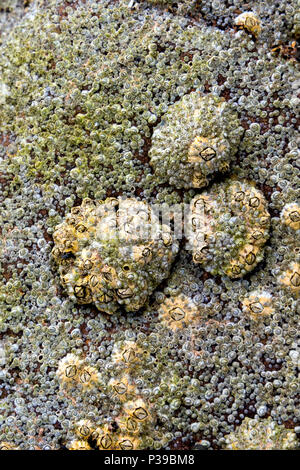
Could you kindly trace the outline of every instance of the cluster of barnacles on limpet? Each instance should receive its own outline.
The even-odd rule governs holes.
[[[59,225],[54,233],[55,247],[52,254],[59,267],[60,278],[63,285],[73,300],[81,304],[88,304],[94,302],[97,308],[105,313],[112,314],[122,305],[126,311],[137,311],[143,306],[148,297],[162,280],[168,276],[171,264],[178,250],[178,243],[172,235],[169,227],[160,223],[157,217],[147,203],[132,199],[123,199],[108,198],[104,202],[85,199],[81,206],[74,207],[63,223]]]
[[[210,94],[203,96],[195,91],[185,96],[176,103],[169,107],[160,124],[155,128],[152,138],[152,146],[149,153],[151,166],[154,168],[155,174],[165,181],[178,188],[201,188],[207,185],[217,172],[226,172],[230,168],[230,164],[237,150],[243,131],[240,125],[237,113],[232,110],[230,105],[223,99]]]
[[[263,194],[252,185],[245,181],[230,180],[214,186],[208,191],[194,198],[191,203],[191,213],[189,219],[189,240],[193,254],[193,261],[207,267],[213,274],[226,275],[232,278],[239,278],[253,270],[263,257],[263,247],[269,235],[270,216],[267,210],[267,204]]]

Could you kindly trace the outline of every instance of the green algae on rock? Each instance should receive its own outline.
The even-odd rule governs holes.
[[[213,177],[215,173],[227,171],[238,147],[242,131],[237,115],[225,100],[212,95],[202,95],[196,91],[184,96],[181,100],[169,107],[167,113],[163,116],[162,121],[155,129],[152,138],[152,146],[149,153],[150,157],[150,162],[154,169],[156,174],[162,181],[166,181],[178,188],[200,188],[206,186]]]
[[[178,250],[178,244],[172,237],[170,229],[165,225],[161,225],[148,204],[134,199],[119,200],[114,198],[110,198],[103,201],[95,201],[85,198],[81,206],[73,207],[65,221],[56,228],[54,235],[55,247],[52,252],[55,260],[58,264],[61,282],[73,300],[81,304],[95,303],[96,307],[103,312],[112,313],[122,304],[127,311],[137,311],[142,307],[157,285],[168,276],[171,265]]]
[[[223,183],[213,185],[211,189],[194,198],[191,202],[191,209],[188,221],[188,237],[193,255],[193,261],[202,265],[213,274],[226,275],[232,278],[238,278],[253,270],[263,258],[263,247],[269,235],[270,216],[267,208],[267,204],[263,194],[247,181],[228,180]]]

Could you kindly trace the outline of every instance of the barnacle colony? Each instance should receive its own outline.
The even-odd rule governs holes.
[[[114,313],[121,304],[128,311],[136,311],[143,306],[147,298],[162,280],[168,276],[171,264],[178,250],[178,243],[173,240],[169,227],[160,224],[158,219],[147,204],[133,199],[121,200],[110,198],[102,202],[85,199],[81,206],[72,208],[71,212],[63,223],[58,226],[53,236],[55,244],[52,254],[59,267],[60,278],[63,285],[73,300],[81,304],[95,303],[96,307],[103,312]]]
[[[226,101],[212,95],[201,96],[200,92],[192,92],[170,107],[160,123],[154,131],[152,139],[152,146],[149,153],[150,157],[150,162],[157,176],[178,188],[200,188],[206,186],[216,172],[223,172],[228,170],[232,159],[238,148],[242,130],[237,115]]]
[[[226,436],[226,448],[229,450],[286,450],[297,448],[297,439],[296,435],[293,431],[285,429],[284,425],[278,425],[270,416],[267,420],[252,419],[246,417],[241,425],[233,432]]]
[[[188,238],[193,255],[193,262],[204,265],[206,269],[214,274],[225,274],[232,278],[239,278],[252,270],[263,259],[263,247],[269,235],[270,216],[267,210],[266,200],[261,192],[248,182],[240,182],[233,180],[229,180],[214,186],[208,191],[196,196],[191,202],[191,209],[188,221]]]
[[[149,430],[149,425],[153,422],[153,417],[147,404],[142,399],[138,399],[125,403],[120,414],[113,423],[96,426],[90,421],[85,419],[78,422],[76,426],[76,433],[79,439],[73,440],[68,446],[70,450],[92,450],[91,443],[99,450],[137,450],[146,447],[143,441]]]

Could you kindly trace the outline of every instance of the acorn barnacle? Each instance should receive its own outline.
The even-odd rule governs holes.
[[[87,441],[83,440],[74,440],[69,444],[68,448],[69,450],[82,451],[87,451],[92,450],[91,446],[89,445]]]
[[[269,235],[270,218],[267,208],[267,204],[263,194],[247,181],[241,182],[231,179],[214,186],[208,191],[198,195],[191,201],[187,227],[188,247],[192,252],[194,262],[203,265],[205,269],[213,274],[226,275],[232,278],[238,278],[253,270],[263,257],[263,247]]]
[[[80,384],[83,388],[89,388],[98,382],[98,371],[93,367],[86,365],[85,362],[78,357],[73,354],[69,354],[60,360],[57,371],[57,375],[62,385],[76,385]]]
[[[226,172],[229,168],[232,159],[237,151],[242,131],[237,115],[225,100],[212,95],[203,96],[198,92],[192,92],[171,106],[160,123],[154,131],[152,139],[152,146],[149,153],[150,163],[154,169],[155,173],[161,180],[179,188],[200,188],[206,186],[216,172]]]
[[[300,266],[299,262],[294,262],[290,264],[290,265],[281,275],[279,278],[279,282],[283,285],[283,287],[287,289],[298,297],[300,292]]]
[[[141,446],[141,442],[140,438],[131,436],[132,435],[121,435],[118,441],[117,440],[116,450],[130,451],[131,450],[139,450]]]
[[[281,219],[285,225],[293,229],[294,230],[299,230],[300,228],[300,205],[297,203],[293,202],[286,205],[284,207],[281,213]]]
[[[57,375],[59,379],[62,383],[76,383],[79,379],[79,374],[83,363],[81,359],[73,354],[67,354],[64,358],[60,360],[57,371]]]
[[[164,324],[169,328],[175,331],[189,325],[192,322],[197,318],[198,311],[197,307],[191,298],[188,297],[183,294],[179,294],[178,296],[167,298],[165,300],[159,307],[158,312],[160,321]]]
[[[118,397],[118,399],[122,402],[127,401],[129,396],[131,396],[130,397],[135,395],[135,389],[134,385],[132,385],[130,378],[130,376],[126,375],[124,375],[120,378],[111,378],[108,384],[109,388],[112,393],[113,396]],[[131,357],[127,357],[128,360]],[[136,357],[132,358],[133,359]]]
[[[254,320],[258,320],[261,318],[272,315],[274,313],[274,309],[272,306],[272,296],[269,292],[260,290],[256,290],[251,292],[242,300],[242,304],[243,312],[248,315]]]
[[[111,357],[112,362],[117,365],[121,365],[127,370],[136,369],[141,363],[142,359],[145,355],[145,351],[140,348],[135,341],[126,340],[126,341],[115,342]],[[123,380],[124,385],[126,383],[129,392],[128,384],[126,380],[126,374]]]
[[[147,405],[141,398],[138,398],[138,399],[130,401],[125,403],[123,408],[125,413],[137,422],[143,422],[151,420],[151,415]]]
[[[96,431],[98,435],[96,441],[98,450],[112,450],[116,449],[117,442],[117,438],[118,436],[114,433],[112,431],[109,425],[106,424],[102,426],[97,428]]]
[[[81,304],[94,303],[100,311],[110,314],[116,312],[121,305],[127,311],[137,311],[143,306],[149,296],[161,281],[167,277],[172,263],[178,250],[178,243],[173,239],[169,227],[161,223],[148,204],[134,199],[121,199],[109,198],[102,202],[85,199],[81,206],[73,208],[63,223],[56,228],[53,236],[55,244],[52,254],[58,266],[61,283],[74,302]]]
[[[260,34],[261,30],[261,22],[259,18],[254,13],[250,11],[246,11],[238,16],[235,20],[235,24],[239,27],[240,27],[246,30],[256,37]]]

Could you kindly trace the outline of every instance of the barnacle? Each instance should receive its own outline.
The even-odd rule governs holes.
[[[94,385],[98,380],[98,371],[94,368],[85,364],[85,362],[73,354],[67,354],[59,363],[57,371],[57,375],[61,383],[66,385],[71,384],[81,384],[84,388],[88,388]]]
[[[91,446],[84,440],[74,440],[69,444],[68,448],[69,450],[82,451],[88,450],[92,450]]]
[[[300,289],[300,265],[298,262],[294,262],[290,264],[290,265],[281,275],[279,278],[279,282],[286,288],[288,289],[297,296],[299,295]]]
[[[233,432],[225,436],[226,442],[226,449],[231,450],[287,450],[296,448],[297,444],[297,438],[295,433],[291,430],[285,429],[284,425],[279,425],[270,417],[264,420],[245,418],[240,426]]]
[[[111,357],[112,362],[116,364],[120,364],[127,369],[130,370],[137,367],[137,366],[141,365],[142,358],[145,354],[141,347],[138,346],[135,341],[125,340],[127,341],[115,342]]]
[[[152,138],[152,145],[149,153],[150,163],[153,167],[157,176],[163,181],[167,181],[178,188],[200,188],[206,186],[216,172],[224,172],[228,170],[231,161],[238,148],[241,135],[241,129],[237,115],[226,101],[211,95],[202,96],[199,92],[191,92],[176,103],[170,106],[167,112],[163,117],[161,123],[155,128]]]
[[[118,200],[110,197],[103,202],[85,199],[81,206],[73,208],[65,221],[56,228],[53,236],[55,244],[52,254],[59,267],[59,271],[62,284],[73,300],[80,304],[94,303],[99,310],[108,313],[114,313],[121,304],[128,311],[136,311],[140,309],[157,285],[168,275],[171,264],[178,250],[178,243],[172,239],[169,227],[160,224],[149,205],[134,199]]]
[[[161,303],[158,310],[159,316],[159,320],[169,328],[175,331],[189,325],[192,322],[196,319],[199,314],[197,307],[192,299],[182,294],[174,297],[166,298],[162,304]]]
[[[73,354],[69,354],[63,358],[59,363],[57,371],[57,375],[61,382],[71,383],[77,381],[78,381],[79,373],[81,369],[82,365],[82,361],[76,356]]]
[[[120,401],[123,402],[127,401],[129,398],[135,394],[135,388],[133,384],[132,384],[129,376],[128,375],[124,375],[120,378],[112,378],[108,383],[109,388],[112,390],[112,394],[113,396],[117,396]]]
[[[109,425],[105,424],[105,425],[99,427],[95,430],[96,436],[97,434],[96,440],[97,446],[99,450],[113,450],[117,448],[118,435],[112,431]]]
[[[145,422],[151,420],[151,414],[146,403],[140,398],[138,398],[138,399],[127,402],[124,403],[123,407],[124,413],[126,413],[131,420],[133,420],[138,423]]]
[[[0,443],[0,452],[1,450],[3,451],[14,450],[18,450],[16,446],[12,443],[8,442],[3,442],[5,441],[1,442]]]
[[[245,181],[228,180],[225,182],[214,186],[208,191],[195,197],[191,202],[187,231],[189,243],[193,256],[193,261],[202,265],[213,274],[224,274],[233,278],[238,278],[253,270],[263,257],[263,247],[269,235],[269,229],[270,219],[265,198],[262,193],[251,184]]]
[[[260,34],[261,30],[261,22],[257,15],[254,13],[250,11],[246,11],[241,14],[236,18],[235,19],[235,23],[236,25],[245,29],[255,36],[257,37]]]
[[[125,450],[123,451],[132,450],[139,450],[140,448],[140,439],[131,435],[128,435],[124,434],[126,435],[121,435],[118,441],[116,446],[116,450]]]
[[[87,439],[92,435],[94,431],[94,427],[93,423],[90,420],[84,419],[78,422],[76,426],[76,432],[79,438],[82,439]]]
[[[242,301],[243,311],[248,315],[254,320],[259,320],[265,316],[269,316],[274,313],[274,309],[272,306],[272,296],[269,292],[260,290],[256,290],[250,292]]]
[[[281,213],[281,218],[284,224],[294,230],[299,230],[300,228],[300,207],[298,203],[293,202],[286,205],[284,207]]]

